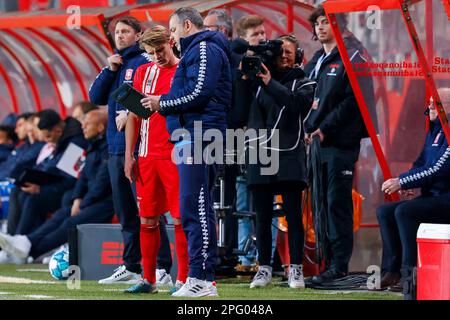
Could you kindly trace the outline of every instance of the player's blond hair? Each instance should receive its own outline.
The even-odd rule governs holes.
[[[170,39],[170,34],[169,30],[165,27],[161,25],[155,25],[145,31],[142,36],[140,40],[140,45],[141,49],[144,49],[144,45],[147,45],[155,48],[164,44],[168,43]]]

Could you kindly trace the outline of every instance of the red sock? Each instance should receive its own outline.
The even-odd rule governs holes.
[[[160,235],[159,224],[154,226],[146,224],[141,224],[140,231],[140,243],[142,259],[142,264],[144,272],[144,279],[147,279],[150,284],[155,284],[156,280],[155,271],[156,273],[157,260],[157,256],[160,244]]]
[[[175,231],[175,244],[177,257],[178,269],[177,280],[185,282],[188,275],[189,268],[189,264],[188,245],[186,236],[181,224],[177,225],[174,225]]]

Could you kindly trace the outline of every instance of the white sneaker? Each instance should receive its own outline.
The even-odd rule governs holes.
[[[50,262],[52,256],[47,256],[42,259],[42,264],[44,264],[48,265]]]
[[[12,255],[22,259],[26,259],[29,255],[31,248],[31,243],[27,237],[23,235],[18,235],[12,236],[4,233],[0,233],[0,246],[3,250]]]
[[[26,260],[24,259],[19,258],[9,254],[8,253],[4,251],[0,251],[0,264],[12,264],[21,265],[26,263]]]
[[[303,266],[301,265],[297,265],[291,264],[289,267],[289,271],[288,284],[290,288],[299,289],[304,289],[305,285],[303,273]]]
[[[136,273],[131,272],[126,269],[125,265],[123,265],[114,270],[114,274],[107,278],[98,281],[99,284],[136,284],[140,281],[141,277],[141,275]]]
[[[187,297],[191,298],[208,296],[212,293],[211,292],[206,282],[206,281],[188,277],[186,282],[179,290],[172,294],[173,297]]]
[[[268,266],[259,266],[259,268],[250,285],[250,288],[263,287],[267,286],[271,284],[272,278],[272,267]]]
[[[170,285],[171,287],[173,284],[172,279],[170,274],[167,273],[165,269],[156,269],[156,286],[159,287]]]
[[[67,242],[66,244],[64,244],[59,247],[49,251],[50,252],[47,252],[45,256],[43,256],[36,258],[39,259],[42,257],[42,264],[44,264],[48,265],[51,259],[51,258],[55,252],[64,250],[65,251],[69,252],[69,247]]]
[[[172,294],[176,292],[182,288],[182,286],[186,283],[179,280],[176,280],[176,281],[173,287],[169,292]]]
[[[216,285],[216,282],[214,281],[210,282],[212,281],[206,281],[206,283],[210,291],[210,294],[207,296],[217,297],[219,296],[218,293]]]

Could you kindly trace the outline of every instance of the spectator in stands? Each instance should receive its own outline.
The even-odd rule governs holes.
[[[0,128],[0,164],[2,164],[9,156],[14,149],[15,148],[15,144],[17,140],[17,137],[14,131],[14,128],[12,127],[1,125]]]
[[[112,92],[124,83],[132,84],[135,71],[139,66],[150,62],[147,55],[139,46],[138,42],[141,36],[141,23],[133,17],[121,17],[115,24],[115,41],[116,49],[115,54],[108,58],[109,66],[103,69],[92,85],[89,92],[90,101],[98,105],[108,105],[108,111],[109,117],[107,131],[107,138],[109,149],[109,170],[112,188],[115,211],[122,226],[122,234],[124,242],[124,251],[123,255],[124,265],[117,269],[111,277],[101,280],[101,283],[111,283],[124,281],[129,284],[133,281],[138,283],[142,269],[140,263],[141,259],[139,238],[140,230],[140,223],[136,201],[132,186],[124,174],[125,150],[125,127],[127,120],[127,110],[110,96]]]
[[[417,253],[416,234],[421,223],[450,224],[450,148],[447,141],[432,98],[428,108],[429,116],[429,128],[422,151],[410,170],[401,174],[397,177],[386,180],[382,185],[382,191],[390,195],[399,191],[407,196],[414,188],[421,188],[421,195],[410,200],[404,200],[382,205],[377,210],[377,218],[380,226],[380,230],[383,243],[383,255],[382,268],[385,272],[381,280],[380,288],[385,289],[392,286],[394,290],[398,287],[399,280],[407,297],[411,295],[410,287],[412,278],[412,270],[417,264]],[[450,88],[440,88],[438,92],[445,110],[450,110]]]
[[[18,221],[16,230],[9,230],[13,234],[28,234],[37,228],[46,220],[47,214],[54,212],[61,207],[61,201],[64,193],[75,185],[76,179],[57,168],[57,165],[70,143],[74,143],[85,150],[88,142],[84,139],[80,122],[68,116],[64,121],[54,110],[41,110],[37,115],[39,119],[38,126],[43,134],[45,141],[55,144],[55,148],[51,155],[34,167],[35,169],[63,176],[60,182],[40,186],[36,184],[26,183],[21,187],[16,196],[9,199],[13,202],[9,209],[8,220]]]
[[[31,113],[23,113],[18,118],[15,131],[20,142],[16,148],[12,151],[6,161],[0,165],[0,181],[9,178],[16,179],[21,172],[26,168],[34,166],[37,158],[45,142],[40,141],[38,136],[36,138],[36,132],[33,127],[34,115]]]
[[[76,119],[81,123],[83,123],[83,120],[86,114],[91,111],[99,109],[100,108],[96,105],[88,101],[80,101],[73,106],[72,115],[72,117]]]
[[[83,122],[83,131],[85,139],[89,141],[89,146],[85,166],[72,194],[72,205],[60,209],[48,220],[33,232],[22,235],[11,236],[0,232],[0,246],[3,250],[0,254],[0,263],[25,263],[27,256],[35,258],[67,242],[68,230],[80,224],[93,223],[106,223],[110,221],[114,213],[107,162],[108,158],[108,150],[105,135],[107,120],[107,112],[100,110],[95,110],[88,113]]]

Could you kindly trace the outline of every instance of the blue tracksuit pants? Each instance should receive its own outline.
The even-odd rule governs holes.
[[[183,141],[175,145],[174,152],[174,160],[176,161],[179,174],[180,184],[180,207],[182,224],[186,234],[188,243],[189,263],[189,277],[195,278],[203,280],[213,281],[215,269],[217,262],[217,242],[215,213],[213,209],[212,196],[212,191],[216,174],[217,164],[208,164],[203,161],[199,163],[194,162],[190,152],[185,152],[193,145],[188,142]]]

